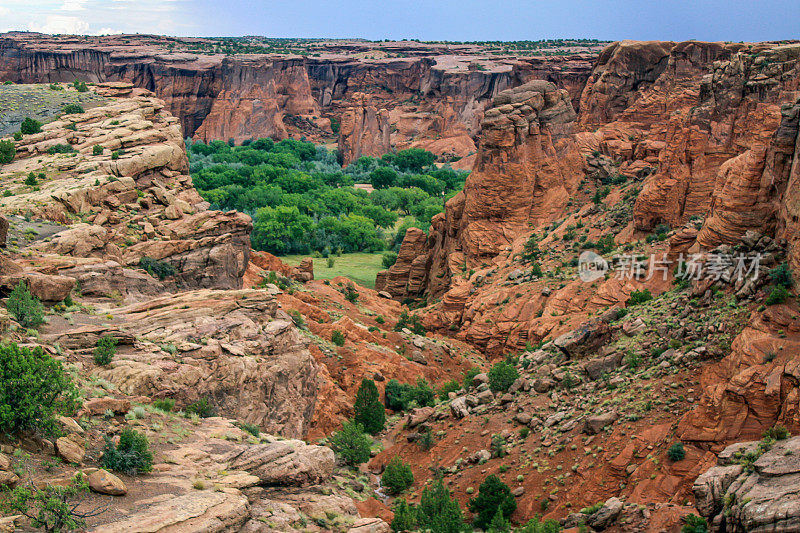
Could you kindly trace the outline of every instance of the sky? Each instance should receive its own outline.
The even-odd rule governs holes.
[[[0,31],[18,30],[77,34],[152,33],[180,36],[226,36],[259,35],[270,37],[303,37],[446,40],[534,40],[550,38],[578,37],[611,40],[625,39],[758,41],[800,38],[800,0],[505,0],[288,0],[0,0]]]

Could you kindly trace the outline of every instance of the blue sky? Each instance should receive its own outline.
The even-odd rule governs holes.
[[[377,0],[369,2],[361,0],[130,0],[0,0],[0,31],[15,30],[91,34],[127,32],[209,36],[262,35],[273,37],[360,37],[372,39],[418,38],[425,40],[506,40],[578,37],[618,40],[623,39],[710,40],[751,41],[800,38],[800,0],[615,0],[509,0],[502,2],[487,0]]]

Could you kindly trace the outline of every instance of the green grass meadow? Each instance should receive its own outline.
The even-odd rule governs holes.
[[[313,258],[315,279],[331,279],[338,276],[344,276],[365,287],[374,288],[376,275],[379,271],[384,269],[382,262],[383,251],[379,253],[355,253],[343,254],[339,257],[332,255],[331,259],[335,262],[332,268],[328,268],[328,258]],[[292,266],[297,266],[303,258],[309,255],[290,255],[280,257],[283,261]]]

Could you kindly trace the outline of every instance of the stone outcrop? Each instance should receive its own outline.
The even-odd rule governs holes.
[[[249,235],[252,228],[250,217],[240,213],[211,211],[192,185],[180,130],[176,120],[164,108],[164,103],[150,96],[138,96],[127,99],[120,99],[45,125],[42,133],[28,136],[17,143],[18,161],[4,167],[3,172],[13,173],[17,168],[25,168],[26,172],[42,170],[54,166],[59,170],[34,190],[17,190],[15,195],[0,199],[0,211],[10,214],[22,214],[68,226],[45,239],[35,240],[29,247],[41,254],[55,254],[77,258],[99,258],[112,261],[123,267],[137,268],[142,258],[168,263],[174,271],[163,280],[162,291],[186,288],[240,288],[250,253]],[[55,145],[70,146],[78,152],[71,157],[47,153]],[[64,261],[60,268],[75,268]],[[88,262],[82,262],[80,268],[88,270]],[[99,264],[105,272],[111,264]]]
[[[308,445],[298,440],[277,441],[247,447],[231,459],[231,467],[240,470],[244,470],[259,478],[260,483],[267,485],[292,485],[299,486],[311,484],[317,484],[328,480],[332,474],[335,462],[334,454],[331,449],[323,446]]]
[[[377,110],[366,93],[354,93],[353,98],[353,107],[345,111],[342,115],[338,142],[338,146],[344,165],[348,164],[362,156],[368,156],[379,157],[391,150],[389,115],[385,109]]]
[[[698,510],[709,522],[712,532],[791,532],[800,528],[800,451],[800,436],[777,442],[766,452],[759,448],[760,442],[740,443],[726,448],[720,455],[719,465],[713,467],[698,477],[693,486]],[[745,455],[753,466],[746,468],[736,463],[745,461]]]
[[[133,395],[164,396],[174,398],[183,406],[207,397],[216,410],[257,425],[272,433],[300,439],[309,430],[317,399],[317,365],[291,321],[278,318],[276,297],[263,290],[222,291],[198,290],[159,298],[117,309],[115,313],[123,325],[117,330],[104,327],[79,327],[54,336],[52,341],[73,349],[93,347],[101,335],[109,334],[119,339],[120,344],[132,343],[134,350],[129,353],[119,353],[108,367],[96,371],[97,375],[113,383],[121,390]]]

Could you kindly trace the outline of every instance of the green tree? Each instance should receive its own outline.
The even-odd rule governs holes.
[[[409,149],[398,151],[394,159],[394,163],[401,171],[408,172],[421,172],[426,168],[433,164],[436,157],[433,153],[419,148],[409,148]]]
[[[382,263],[384,268],[389,268],[395,264],[397,260],[398,254],[395,252],[385,252],[382,257]]]
[[[488,533],[506,533],[510,530],[510,526],[509,522],[503,514],[501,510],[498,509],[489,525]]]
[[[71,414],[77,407],[78,391],[63,367],[61,362],[49,356],[39,347],[31,349],[13,344],[0,343],[0,432],[10,436],[24,430],[41,429],[49,433],[55,429],[55,415],[60,414]]]
[[[8,311],[23,327],[30,328],[34,328],[44,323],[44,309],[40,301],[36,296],[31,294],[26,283],[21,281],[12,291],[6,302],[6,307]]]
[[[82,509],[83,500],[88,496],[89,488],[82,474],[78,473],[69,485],[45,485],[39,488],[33,484],[18,486],[11,490],[6,489],[2,492],[3,496],[0,508],[4,514],[21,514],[29,518],[33,527],[47,532],[60,533],[85,528],[87,518],[97,516],[106,510],[105,506],[87,510]]]
[[[397,172],[388,167],[378,167],[370,173],[370,182],[375,189],[385,189],[394,186],[397,180]]]
[[[770,277],[772,281],[776,286],[780,286],[785,288],[789,288],[793,286],[793,279],[791,270],[787,263],[784,262],[770,271]]]
[[[40,133],[42,124],[40,122],[29,117],[26,117],[21,124],[20,129],[21,133],[25,135]]]
[[[413,531],[417,530],[416,508],[408,503],[404,498],[398,498],[395,502],[393,508],[394,517],[391,523],[392,530],[396,532],[407,531]]]
[[[104,335],[99,338],[95,349],[93,358],[95,363],[100,366],[106,366],[111,362],[116,352],[117,340],[111,335]]]
[[[434,533],[458,533],[465,530],[463,515],[457,500],[451,497],[450,491],[445,487],[441,479],[437,479],[432,486],[424,489],[417,510],[417,520],[419,529],[424,530],[428,529]]]
[[[349,466],[354,466],[368,461],[370,457],[371,445],[371,440],[365,433],[362,425],[352,420],[344,422],[343,429],[333,434],[329,439],[331,449],[345,461]]]
[[[381,431],[384,427],[386,419],[385,411],[383,406],[380,402],[378,390],[373,380],[363,378],[356,395],[354,405],[354,409],[355,413],[354,420],[358,423],[362,424],[366,432],[374,435]]]
[[[304,241],[309,233],[313,231],[314,223],[309,216],[301,214],[297,207],[279,206],[275,208],[269,207],[258,209],[252,233],[251,240],[255,249],[278,254],[285,254],[298,251],[297,243]]]
[[[129,475],[136,475],[152,471],[153,456],[149,449],[149,444],[147,436],[131,428],[125,428],[120,435],[119,444],[115,445],[113,441],[107,438],[104,452],[101,461],[102,467]]]
[[[381,477],[381,485],[386,488],[389,493],[394,495],[402,493],[412,485],[414,481],[414,477],[410,465],[402,461],[399,457],[395,456],[387,465]]]
[[[16,150],[14,142],[10,141],[0,141],[0,164],[6,164],[11,163],[14,159],[16,154]]]
[[[490,388],[494,393],[507,391],[514,382],[518,379],[519,375],[517,369],[512,365],[504,361],[501,361],[493,365],[488,374]]]
[[[470,499],[469,504],[469,510],[475,514],[474,523],[475,527],[486,530],[499,510],[505,518],[509,518],[516,508],[516,502],[514,497],[511,493],[509,487],[504,483],[495,475],[489,475],[479,487],[479,493],[477,497]]]

